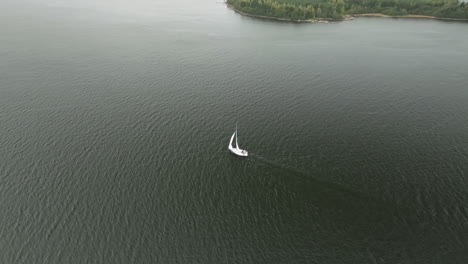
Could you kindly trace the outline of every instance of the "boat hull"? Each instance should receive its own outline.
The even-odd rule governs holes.
[[[231,153],[235,154],[235,155],[243,157],[247,157],[248,156],[248,152],[245,150],[234,148],[230,147],[229,149]]]

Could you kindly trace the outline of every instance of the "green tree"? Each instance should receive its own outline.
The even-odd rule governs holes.
[[[318,18],[322,18],[322,11],[320,7],[319,6],[316,10],[316,15]]]

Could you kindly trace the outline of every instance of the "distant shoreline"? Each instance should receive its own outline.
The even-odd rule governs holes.
[[[227,7],[232,10],[242,15],[252,17],[263,19],[281,21],[285,22],[304,23],[324,23],[353,20],[356,17],[369,17],[392,18],[400,18],[423,19],[428,19],[448,21],[457,21],[468,22],[468,19],[443,18],[439,17],[430,16],[422,15],[413,15],[395,16],[391,16],[380,13],[368,13],[348,15],[341,19],[322,18],[316,19],[297,20],[293,19],[277,17],[266,16],[247,13],[241,11],[237,9],[233,6],[226,3]]]
[[[432,16],[422,15],[413,15],[395,16],[391,16],[380,13],[364,13],[362,14],[354,14],[353,17],[374,17],[393,18],[403,18],[422,19],[432,19],[437,20],[456,21],[468,21],[468,19],[462,19],[448,18],[444,18]]]
[[[276,17],[266,16],[247,13],[240,11],[233,6],[231,5],[226,3],[227,7],[240,14],[246,16],[258,18],[263,19],[281,21],[285,22],[306,23],[326,23],[338,21],[352,20],[354,18],[351,16],[347,16],[342,19],[330,19],[326,18],[314,19],[298,20],[286,18]]]

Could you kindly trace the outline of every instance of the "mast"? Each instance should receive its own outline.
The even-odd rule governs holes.
[[[236,133],[235,131],[236,139],[236,148],[238,148],[237,134],[237,121],[236,123]]]

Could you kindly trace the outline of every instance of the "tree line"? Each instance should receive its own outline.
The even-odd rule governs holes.
[[[238,10],[250,14],[281,18],[285,18],[295,20],[301,20],[321,18],[340,19],[347,15],[367,13],[381,13],[392,16],[413,15],[424,15],[445,18],[468,19],[468,3],[460,2],[457,0],[227,0],[227,3],[231,5]]]

